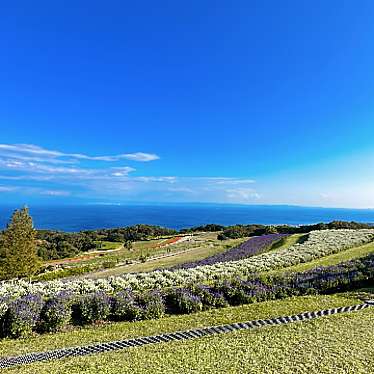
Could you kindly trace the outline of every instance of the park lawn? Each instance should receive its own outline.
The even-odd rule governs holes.
[[[373,242],[357,247],[351,248],[341,252],[308,262],[299,264],[293,266],[266,272],[266,274],[271,275],[281,275],[287,272],[301,272],[313,269],[322,266],[329,266],[336,265],[340,263],[366,256],[374,252],[374,243]]]
[[[76,328],[70,331],[51,334],[38,335],[24,339],[6,339],[0,340],[0,356],[17,355],[30,352],[41,351],[65,347],[84,345],[96,342],[103,342],[157,334],[162,333],[236,322],[267,318],[341,306],[354,305],[361,302],[353,292],[334,295],[304,296],[263,302],[240,306],[215,309],[188,315],[172,315],[160,319],[144,321],[108,323],[100,326],[89,326],[82,328]]]
[[[294,374],[328,374],[336,373],[369,374],[374,373],[374,307],[354,313],[330,316],[311,321],[231,333],[181,342],[173,342],[96,355],[35,364],[3,371],[7,373],[72,374],[83,373],[87,374],[100,373],[112,374],[127,373],[221,373],[265,374],[269,373]],[[197,326],[224,323],[293,313],[342,305],[349,305],[355,302],[353,297],[341,295],[306,297],[261,303],[240,307],[224,309],[227,313],[218,310],[191,315],[164,319],[165,324],[161,331],[170,331],[176,329],[186,329]],[[159,332],[161,326],[151,328],[156,321],[132,323],[143,327],[136,333],[140,335]],[[7,351],[21,353],[14,348]],[[44,348],[52,348],[44,344]],[[133,336],[134,332],[127,335]]]

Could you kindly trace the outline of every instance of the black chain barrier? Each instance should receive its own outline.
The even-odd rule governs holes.
[[[234,331],[251,329],[266,326],[279,325],[308,320],[341,313],[354,312],[362,310],[374,305],[374,301],[372,300],[364,303],[356,305],[303,313],[289,316],[285,316],[274,318],[261,320],[256,320],[223,325],[162,334],[158,335],[134,338],[125,340],[94,344],[85,346],[66,348],[43,352],[33,353],[12,357],[8,357],[0,359],[0,368],[8,368],[20,365],[30,364],[36,362],[46,361],[94,354],[113,351],[120,350],[132,347],[137,347],[152,344],[193,339],[202,337],[231,332]]]

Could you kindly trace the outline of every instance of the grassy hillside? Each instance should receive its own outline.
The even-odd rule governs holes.
[[[81,373],[92,374],[100,372],[108,374],[131,373],[258,373],[306,373],[310,374],[329,373],[374,373],[374,347],[372,343],[374,336],[374,307],[357,313],[330,316],[311,321],[238,332],[183,342],[174,342],[130,349],[122,351],[41,363],[5,370],[6,373],[44,374]],[[357,304],[360,300],[358,292],[340,294],[296,297],[206,311],[188,315],[173,315],[155,320],[111,323],[107,322],[81,327],[66,326],[65,331],[53,334],[36,335],[23,339],[0,339],[0,356],[9,356],[39,351],[117,340],[222,324],[294,314],[302,312]],[[174,256],[107,270],[105,276],[120,274],[130,270],[142,272],[203,258],[226,250],[244,240],[217,241],[214,234],[198,234],[193,243],[177,243],[170,250],[178,252],[178,248],[186,250]],[[268,272],[273,275],[291,271],[303,272],[317,267],[333,265],[374,253],[374,242],[348,249],[342,248],[340,252],[324,256],[304,263]],[[276,242],[270,249],[275,256],[295,244],[305,242],[307,235],[295,234]],[[165,248],[148,247],[150,242],[138,242],[134,252],[155,251],[165,251]],[[104,275],[99,273],[91,273],[92,277]],[[366,289],[365,293],[372,293],[373,289]],[[323,252],[325,241],[321,240]]]
[[[151,372],[164,373],[216,373],[219,366],[219,372],[230,373],[333,373],[369,373],[374,364],[373,327],[374,310],[370,309],[357,313],[327,317],[318,320],[283,326],[269,327],[256,330],[232,333],[185,342],[175,342],[139,348],[134,348],[124,351],[37,364],[3,371],[9,373],[46,373],[55,374],[68,372],[72,374],[79,373],[147,373]],[[0,342],[1,355],[19,354],[25,352],[44,350],[60,347],[112,340],[191,328],[295,313],[303,311],[354,304],[359,302],[353,294],[346,295],[302,297],[279,301],[274,301],[205,312],[187,316],[171,317],[156,321],[147,321],[86,328],[72,333],[63,333],[24,340]],[[354,352],[351,344],[354,340]]]
[[[268,252],[277,251],[279,251],[288,248],[293,245],[297,243],[301,243],[307,239],[308,235],[309,234],[294,234],[285,237],[278,241],[274,243],[271,247]]]

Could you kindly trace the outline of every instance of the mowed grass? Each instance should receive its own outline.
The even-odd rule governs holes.
[[[283,238],[273,244],[267,252],[273,252],[278,251],[289,248],[291,246],[297,243],[300,243],[306,240],[308,236],[308,234],[293,234],[291,235]]]
[[[135,348],[117,352],[36,364],[3,371],[7,373],[73,374],[82,373],[90,374],[97,373],[115,374],[124,373],[226,373],[261,374],[274,373],[291,374],[304,373],[311,374],[338,373],[367,374],[374,373],[374,346],[372,342],[374,338],[374,307],[360,312],[326,317],[311,321],[238,332],[183,342],[174,342],[145,347]],[[166,325],[162,327],[168,330],[192,328],[201,324],[205,325],[247,320],[275,315],[288,314],[302,311],[355,303],[354,297],[339,295],[296,298],[288,300],[262,303],[236,308],[214,311],[213,315],[207,312],[194,315],[165,319]],[[143,326],[137,334],[154,331],[149,326],[156,321],[147,321],[148,328],[144,328],[144,323],[137,323]],[[18,352],[14,347],[13,352]]]
[[[100,250],[112,250],[121,248],[123,245],[123,243],[119,242],[100,241],[99,241],[97,242],[100,246],[101,247],[97,249]]]
[[[266,273],[270,275],[280,275],[286,272],[301,272],[313,269],[322,266],[329,266],[336,265],[340,263],[366,256],[374,252],[374,242],[360,246],[356,247],[331,255],[312,261],[284,268],[271,271]]]
[[[58,348],[130,338],[201,327],[279,316],[303,312],[348,305],[353,305],[360,302],[354,293],[344,294],[296,297],[287,299],[270,301],[241,306],[210,310],[188,315],[174,315],[155,320],[133,322],[109,323],[99,326],[90,326],[69,331],[52,334],[37,335],[26,339],[6,339],[0,340],[0,356],[14,355],[37,351],[43,351]]]

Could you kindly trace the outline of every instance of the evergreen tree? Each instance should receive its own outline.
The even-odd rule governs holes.
[[[28,277],[36,273],[40,266],[40,261],[37,255],[37,251],[35,239],[35,233],[31,216],[29,214],[28,208],[24,207],[23,209],[15,211],[6,229],[2,234],[0,244],[1,248],[0,252],[3,256],[0,276],[4,279],[8,279],[22,277]]]

